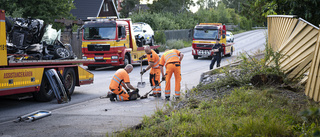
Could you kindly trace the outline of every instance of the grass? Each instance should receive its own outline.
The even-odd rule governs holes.
[[[227,67],[213,70],[210,74],[224,74],[224,77],[218,79],[213,83],[205,85],[200,84],[195,88],[188,92],[189,97],[180,101],[174,101],[163,110],[157,110],[153,116],[144,118],[140,126],[122,131],[113,135],[116,136],[173,136],[266,136],[320,136],[320,105],[304,96],[303,89],[293,91],[281,88],[281,85],[271,84],[267,84],[257,87],[250,85],[251,79],[254,75],[268,74],[280,76],[284,79],[284,84],[296,84],[295,81],[290,81],[283,72],[279,68],[279,61],[282,55],[276,52],[266,46],[265,58],[257,59],[246,54],[240,54],[241,63],[236,67],[231,68]],[[237,75],[231,73],[234,69],[239,70]],[[183,104],[182,108],[177,108]],[[271,62],[272,65],[266,65]]]
[[[260,89],[240,87],[235,89],[231,94],[219,99],[206,101],[202,101],[197,103],[199,107],[188,107],[178,110],[171,110],[170,107],[167,111],[159,110],[151,117],[144,117],[141,129],[134,129],[126,130],[115,135],[117,136],[196,136],[298,136],[302,135],[311,136],[317,128],[319,130],[319,125],[313,122],[305,122],[298,112],[309,107],[308,104],[301,106],[297,104],[285,97],[277,95],[282,91],[271,88]]]

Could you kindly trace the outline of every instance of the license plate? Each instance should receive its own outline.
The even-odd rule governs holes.
[[[198,50],[198,55],[204,55],[209,56],[211,54],[210,50]]]
[[[95,57],[95,59],[103,59],[103,57]]]

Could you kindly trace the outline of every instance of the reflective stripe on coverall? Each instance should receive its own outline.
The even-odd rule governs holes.
[[[170,97],[171,92],[170,89],[171,89],[170,84],[171,83],[170,80],[172,76],[173,72],[174,73],[175,79],[175,95],[176,97],[180,97],[180,91],[181,73],[180,61],[179,54],[180,56],[180,51],[179,51],[175,49],[167,51],[163,54],[160,61],[160,65],[164,65],[165,63],[166,71],[166,78],[165,95],[166,97]]]
[[[147,54],[148,63],[149,62],[153,62],[154,64],[151,68],[150,72],[150,76],[149,76],[151,87],[153,90],[153,94],[161,93],[161,84],[160,84],[156,87],[155,87],[160,81],[160,74],[161,72],[159,64],[160,60],[159,56],[157,54],[154,50],[151,50],[152,53],[151,54]]]
[[[129,96],[124,90],[123,92],[122,85],[123,84],[127,83],[125,82],[130,82],[128,73],[123,69],[119,69],[119,71],[118,69],[111,80],[109,87],[110,90],[117,95],[117,100],[122,101],[124,101],[129,100]]]

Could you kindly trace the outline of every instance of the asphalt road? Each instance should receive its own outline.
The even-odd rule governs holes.
[[[112,68],[102,68],[91,72],[94,73],[94,83],[90,85],[86,85],[76,88],[72,98],[71,102],[63,104],[57,104],[56,100],[49,102],[35,102],[32,98],[20,100],[14,99],[8,99],[0,98],[0,137],[21,136],[37,136],[41,137],[46,136],[104,136],[113,132],[121,130],[139,124],[145,115],[149,116],[153,114],[154,110],[159,109],[164,109],[166,103],[163,92],[162,98],[157,98],[149,97],[146,99],[124,102],[110,102],[109,99],[100,99],[99,97],[107,94],[109,83],[116,69]],[[185,54],[181,65],[182,79],[181,85],[182,91],[189,89],[198,84],[202,73],[209,70],[209,65],[212,60],[201,58],[195,61],[191,54],[191,47],[179,50]],[[235,53],[232,57],[223,57],[221,64],[223,66],[237,59],[239,52],[247,52],[251,54],[264,49],[266,38],[267,30],[256,30],[237,34],[234,41]],[[52,112],[52,115],[33,122],[25,122],[15,123],[13,122],[17,117],[38,110],[48,110]],[[136,86],[140,79],[140,65],[135,65],[134,70],[130,73],[130,77],[132,85]],[[147,72],[143,77],[143,81],[147,83],[147,87],[139,89],[141,95],[151,90]],[[171,90],[174,91],[174,78],[171,79]],[[161,89],[164,90],[164,82]],[[147,66],[143,64],[143,69]],[[172,96],[175,92],[171,92]]]

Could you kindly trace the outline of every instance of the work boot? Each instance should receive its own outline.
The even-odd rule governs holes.
[[[111,102],[115,101],[116,95],[117,94],[111,93],[110,96],[110,101],[113,101]]]
[[[110,96],[114,93],[110,91],[107,93],[107,94],[106,98],[110,98]]]
[[[170,101],[170,96],[166,96],[165,100],[168,101]]]
[[[153,96],[155,97],[161,97],[161,93],[158,93]]]
[[[180,97],[175,97],[176,100],[180,100]]]

